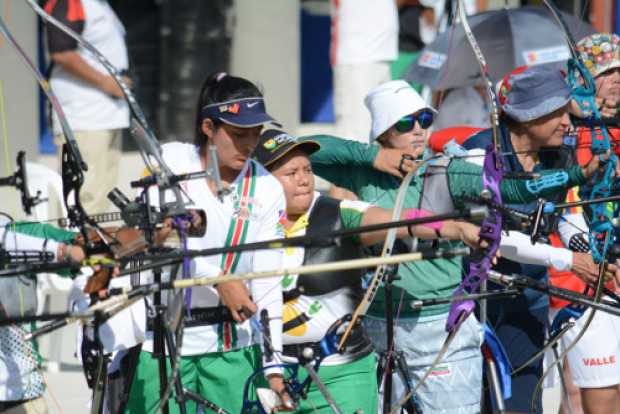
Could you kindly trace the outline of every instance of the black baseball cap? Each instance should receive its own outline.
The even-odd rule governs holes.
[[[267,129],[261,135],[259,141],[254,153],[254,158],[265,167],[268,167],[280,159],[285,155],[294,149],[298,148],[310,155],[320,149],[320,145],[318,142],[311,140],[299,139],[292,136],[283,131],[275,129]]]

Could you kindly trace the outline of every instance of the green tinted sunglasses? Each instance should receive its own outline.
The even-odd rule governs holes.
[[[434,113],[430,110],[425,109],[415,114],[404,116],[400,120],[396,122],[395,127],[397,131],[403,133],[411,131],[414,127],[416,122],[417,121],[422,129],[428,129],[432,124],[434,120]]]

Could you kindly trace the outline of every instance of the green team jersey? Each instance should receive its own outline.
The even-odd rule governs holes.
[[[48,224],[29,222],[16,222],[11,224],[7,224],[7,228],[18,233],[46,239],[54,240],[60,242],[70,242],[74,240],[77,234],[76,232],[64,230]]]
[[[400,184],[400,180],[386,173],[374,169],[373,164],[380,147],[376,145],[368,145],[331,136],[320,135],[304,137],[319,142],[322,148],[310,157],[314,173],[338,186],[352,191],[362,200],[377,206],[389,209],[393,208]],[[448,312],[449,304],[424,307],[421,311],[413,310],[410,305],[412,300],[450,296],[461,280],[462,262],[460,257],[450,259],[439,259],[406,263],[401,264],[398,269],[399,280],[394,282],[393,308],[396,315],[402,295],[403,303],[400,312],[400,317],[427,316]],[[447,188],[440,188],[435,190],[448,192],[455,206],[462,207],[466,199],[479,197],[483,188],[481,167],[461,159],[453,159],[447,166]],[[536,193],[531,192],[524,180],[503,179],[500,185],[503,202],[519,204],[530,202],[558,191],[558,187],[554,188],[546,188]],[[404,204],[406,208],[420,208],[424,177],[417,176],[412,179]],[[380,289],[367,314],[379,317],[384,316],[384,293]],[[583,183],[585,180],[580,167],[567,170],[568,182],[562,189]],[[460,242],[445,241],[438,244],[442,248],[456,247]],[[543,176],[553,172],[543,171]]]
[[[22,234],[39,238],[53,240],[57,242],[70,243],[75,239],[77,233],[59,228],[46,223],[24,222],[18,222],[8,223],[5,224],[7,230],[18,234]],[[62,277],[73,277],[73,273],[69,270],[58,270],[55,273]]]

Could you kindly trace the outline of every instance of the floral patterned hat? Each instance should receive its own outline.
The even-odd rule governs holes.
[[[580,40],[577,44],[577,50],[586,67],[594,77],[610,69],[620,67],[620,36],[610,33],[597,33],[588,36]]]

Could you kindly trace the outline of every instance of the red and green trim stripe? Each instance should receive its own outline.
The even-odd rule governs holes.
[[[238,190],[238,199],[236,203],[235,208],[237,215],[231,219],[228,232],[226,239],[225,246],[235,246],[244,243],[247,236],[249,225],[249,218],[241,213],[245,209],[250,216],[251,214],[253,205],[250,201],[254,198],[256,183],[255,177],[256,173],[256,167],[254,163],[250,162],[243,178],[242,183]],[[224,322],[219,324],[218,329],[218,352],[229,351],[235,347],[238,339],[236,326],[234,322]],[[224,274],[229,274],[234,273],[240,259],[241,253],[231,253],[222,255],[221,264]]]

